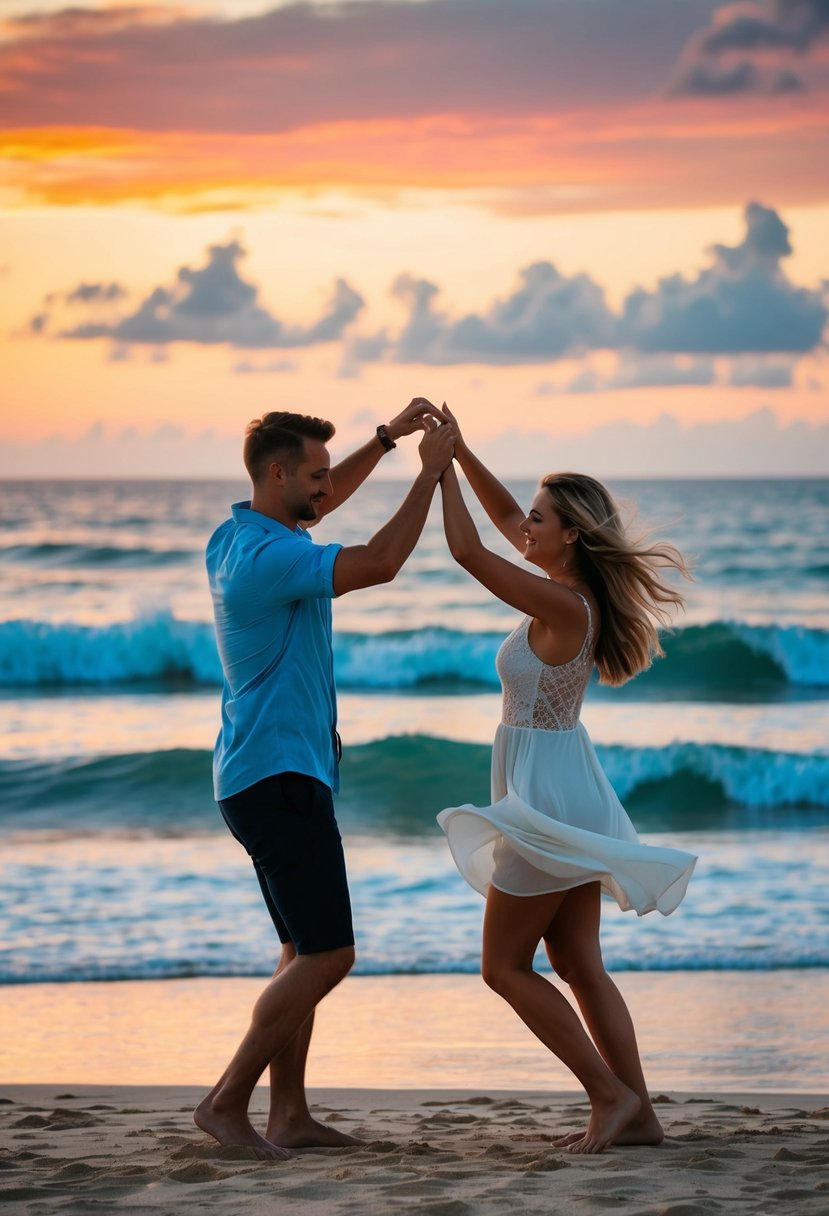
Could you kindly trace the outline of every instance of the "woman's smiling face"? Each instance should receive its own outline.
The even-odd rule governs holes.
[[[555,509],[549,491],[543,486],[535,496],[526,517],[520,527],[526,538],[524,557],[549,573],[562,570],[572,544],[578,536],[578,530],[573,527],[564,527],[561,518]]]

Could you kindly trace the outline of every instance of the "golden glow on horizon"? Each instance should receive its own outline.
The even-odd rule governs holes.
[[[30,202],[59,206],[111,204],[133,201],[186,211],[211,206],[242,208],[265,205],[283,190],[378,192],[392,199],[398,191],[419,189],[541,191],[539,209],[552,212],[641,207],[711,205],[733,196],[754,197],[774,175],[776,203],[816,203],[828,193],[820,153],[829,140],[829,116],[815,111],[755,109],[718,122],[700,105],[675,111],[650,102],[621,115],[594,111],[563,117],[473,118],[450,114],[402,120],[387,119],[316,124],[285,132],[258,134],[61,127],[40,127],[0,132],[0,156],[8,205],[27,206]]]

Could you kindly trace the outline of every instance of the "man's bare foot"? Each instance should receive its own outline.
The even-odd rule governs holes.
[[[629,1122],[613,1139],[612,1144],[618,1146],[657,1146],[664,1140],[664,1130],[652,1109],[644,1116],[639,1115]],[[586,1131],[576,1131],[551,1141],[552,1146],[556,1148],[567,1148],[585,1139]]]
[[[246,1114],[236,1111],[213,1111],[209,1096],[194,1110],[193,1117],[196,1126],[211,1136],[223,1147],[241,1146],[254,1148],[259,1156],[270,1159],[286,1159],[293,1156],[288,1150],[264,1138],[253,1128]]]
[[[637,1115],[642,1104],[638,1096],[620,1082],[614,1097],[600,1102],[595,1100],[587,1129],[582,1138],[570,1143],[567,1147],[570,1152],[576,1154],[588,1154],[599,1153],[612,1144],[620,1134]]]
[[[338,1147],[359,1145],[362,1141],[315,1119],[309,1114],[303,1117],[286,1117],[278,1121],[270,1120],[266,1132],[267,1139],[293,1149],[317,1147]]]

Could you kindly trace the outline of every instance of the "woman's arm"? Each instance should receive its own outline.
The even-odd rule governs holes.
[[[439,424],[433,419],[424,419],[425,434],[419,446],[422,468],[400,508],[384,526],[365,544],[341,549],[334,563],[333,582],[335,594],[339,596],[356,589],[392,581],[414,548],[421,534],[441,474],[451,462],[454,443],[454,431],[450,424]]]
[[[444,402],[442,409],[454,426],[457,433],[455,455],[473,491],[493,523],[518,550],[524,552],[525,538],[519,527],[527,514],[498,479],[469,448],[464,441],[456,419]]]
[[[484,546],[463,498],[454,465],[450,464],[441,477],[441,485],[444,525],[448,545],[455,560],[499,599],[522,612],[539,619],[564,643],[580,638],[584,632],[584,605],[578,596],[568,588],[554,581],[522,569]]]

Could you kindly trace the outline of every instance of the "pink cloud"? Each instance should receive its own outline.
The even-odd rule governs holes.
[[[322,122],[446,114],[544,114],[564,109],[628,103],[660,92],[687,39],[711,17],[712,0],[691,0],[672,6],[671,21],[664,21],[662,0],[594,0],[562,0],[550,6],[527,0],[429,0],[416,4],[379,0],[334,6],[295,4],[255,16],[222,20],[149,6],[97,11],[70,9],[7,23],[7,40],[0,47],[0,90],[4,94],[2,126],[99,125],[147,130],[274,132]]]

